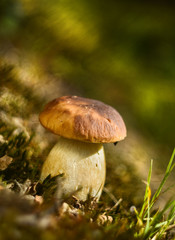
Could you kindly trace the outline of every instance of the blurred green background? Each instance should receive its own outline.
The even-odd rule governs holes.
[[[98,99],[117,108],[126,122],[127,128],[139,132],[150,145],[155,144],[158,150],[158,156],[166,152],[169,157],[175,144],[175,132],[174,128],[175,118],[175,19],[174,11],[175,7],[174,1],[118,1],[78,0],[74,1],[70,0],[39,0],[35,1],[29,0],[0,0],[0,60],[11,66],[16,65],[22,71],[21,84],[15,91],[20,91],[26,83],[38,91],[42,91],[44,101],[39,101],[35,111],[38,113],[44,103],[52,99],[56,94],[44,94],[49,90],[46,83],[44,91],[42,87],[43,82],[48,83],[53,79],[55,88],[64,88],[57,95],[65,94],[78,94],[82,96]],[[3,85],[7,87],[7,79],[4,83],[2,73],[0,80]],[[32,71],[31,75],[27,79],[26,72]],[[36,84],[35,74],[39,76]],[[31,96],[31,91],[26,93]]]

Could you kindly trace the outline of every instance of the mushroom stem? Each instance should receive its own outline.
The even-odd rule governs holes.
[[[89,195],[98,199],[99,199],[104,185],[106,172],[105,158],[103,145],[100,143],[90,143],[82,142],[74,140],[67,139],[60,137],[58,141],[49,154],[43,166],[40,179],[43,181],[49,174],[53,177],[63,173],[63,175],[60,188],[61,187],[63,194],[71,194],[75,192],[76,197],[81,200],[85,201]]]

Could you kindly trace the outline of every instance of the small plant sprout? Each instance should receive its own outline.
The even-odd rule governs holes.
[[[119,113],[114,108],[99,101],[75,96],[63,96],[48,103],[45,108],[40,114],[39,119],[42,125],[47,129],[60,136],[57,143],[50,152],[43,166],[41,174],[41,178],[42,182],[49,174],[52,177],[63,174],[61,186],[63,194],[70,194],[74,193],[79,200],[85,201],[89,195],[90,196],[99,199],[104,185],[106,172],[105,159],[103,143],[118,142],[126,137],[126,128],[123,120]]]

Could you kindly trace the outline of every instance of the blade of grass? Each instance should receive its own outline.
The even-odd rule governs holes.
[[[152,226],[156,226],[159,222],[160,224],[161,219],[162,219],[165,212],[169,209],[171,209],[169,208],[175,205],[175,200],[171,201],[169,201],[165,206],[162,211],[158,212],[159,213],[154,215],[152,220],[150,224]]]
[[[150,198],[148,194],[147,201],[147,220],[146,225],[144,230],[144,234],[145,236],[148,232],[150,228],[150,209],[149,204],[150,206],[149,201],[150,203]]]
[[[173,163],[175,155],[175,147],[173,151],[173,152],[167,167],[164,177],[161,182],[157,190],[153,196],[153,197],[150,203],[150,207],[149,205],[150,209],[151,209],[155,202],[158,198],[166,181],[168,177],[172,171],[175,166],[175,163]],[[144,218],[147,213],[147,208],[144,214]]]
[[[146,230],[144,230],[143,238],[145,239],[149,239],[153,237],[156,239],[164,234],[171,223],[174,217],[174,214],[175,200],[173,201],[169,201],[165,206],[161,212],[157,211],[150,222],[149,223],[149,229],[148,226]],[[162,222],[161,222],[163,218],[165,212],[171,208],[171,207],[173,208],[169,211],[171,212],[170,216],[166,221]],[[148,213],[150,210],[149,208]]]
[[[152,167],[153,161],[151,161],[151,165],[149,171],[147,180],[146,184],[146,188],[144,197],[144,201],[140,212],[137,216],[138,220],[142,223],[139,227],[143,227],[145,219],[146,223],[143,231],[140,230],[139,234],[136,236],[142,236],[144,240],[145,239],[157,239],[161,237],[165,234],[167,230],[170,225],[174,221],[175,215],[175,200],[173,201],[168,201],[168,202],[163,209],[163,210],[159,211],[159,210],[155,213],[153,217],[150,217],[152,207],[162,191],[162,189],[168,177],[174,168],[175,167],[175,163],[173,163],[175,155],[175,149],[174,149],[166,170],[165,174],[157,190],[153,196],[152,200],[150,201],[151,197],[150,182],[151,181]],[[169,213],[168,216],[166,220],[167,221],[161,222],[163,220],[164,214],[168,209]]]
[[[142,218],[145,210],[147,208],[149,196],[149,192],[150,192],[149,190],[150,186],[151,176],[152,172],[153,160],[151,160],[151,164],[149,170],[147,181],[145,193],[144,198],[144,200],[141,211],[140,212],[139,217]]]
[[[159,186],[159,187],[153,197],[151,201],[150,208],[152,207],[155,201],[158,197],[159,196],[164,185],[168,177],[172,171],[175,165],[175,162],[173,165],[173,161],[175,156],[175,148],[174,150],[171,157],[166,170],[164,177]]]

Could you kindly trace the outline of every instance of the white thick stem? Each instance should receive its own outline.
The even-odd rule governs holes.
[[[43,166],[41,174],[41,180],[43,181],[49,174],[53,177],[60,174],[64,174],[61,181],[61,189],[63,194],[72,194],[74,191],[76,196],[81,200],[85,201],[89,195],[98,199],[99,199],[104,185],[106,172],[105,160],[104,149],[102,144],[87,143],[73,140],[71,140],[60,137],[57,143],[53,148],[49,154]]]

